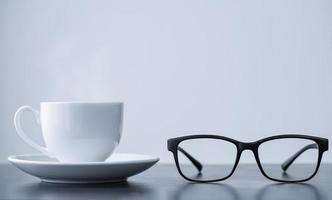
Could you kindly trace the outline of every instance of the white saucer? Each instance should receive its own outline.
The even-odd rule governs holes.
[[[15,166],[21,170],[33,176],[39,177],[43,182],[62,183],[93,183],[116,182],[124,181],[129,177],[140,173],[149,168],[159,161],[159,158],[153,157],[148,155],[132,154],[118,154],[114,153],[104,162],[67,163],[58,162],[56,159],[50,158],[44,155],[21,155],[8,157],[8,160]]]

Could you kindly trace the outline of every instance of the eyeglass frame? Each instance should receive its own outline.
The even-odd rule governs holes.
[[[201,135],[190,135],[168,139],[167,142],[167,147],[170,152],[172,152],[176,165],[178,171],[181,176],[185,179],[189,181],[202,183],[215,182],[222,181],[232,176],[240,160],[242,152],[246,150],[251,150],[253,153],[257,164],[261,172],[267,179],[278,182],[289,183],[293,183],[304,182],[309,180],[313,178],[317,173],[320,166],[323,154],[326,151],[328,151],[329,147],[328,139],[314,136],[307,135],[293,134],[289,134],[277,135],[268,137],[252,142],[241,142],[234,139],[223,136],[217,135],[199,134]],[[260,145],[271,140],[284,139],[288,138],[295,139],[304,139],[311,140],[317,144],[318,154],[318,159],[316,164],[316,168],[313,174],[307,178],[302,179],[298,180],[281,180],[270,177],[265,173],[260,161],[258,150]],[[227,141],[233,143],[237,149],[237,153],[234,165],[229,175],[225,177],[217,179],[205,180],[199,180],[191,179],[187,177],[182,173],[179,162],[178,157],[179,144],[186,140],[190,140],[192,139],[217,139]],[[292,156],[287,160],[283,164],[282,168],[288,168],[299,155],[311,147],[307,145],[301,149]],[[193,157],[183,149],[180,147],[183,150],[180,150],[195,166],[200,172],[202,168],[201,164]]]

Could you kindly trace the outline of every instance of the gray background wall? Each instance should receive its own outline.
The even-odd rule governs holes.
[[[195,133],[217,133],[245,141],[252,141],[272,134],[293,132],[318,135],[332,139],[332,92],[332,1],[326,0],[237,0],[169,0],[165,1],[151,0],[95,1],[91,0],[77,1],[67,0],[47,1],[41,0],[19,1],[0,0],[0,135],[0,160],[5,160],[8,155],[30,153],[36,152],[21,141],[15,133],[12,122],[14,112],[21,105],[28,104],[38,108],[40,101],[125,101],[125,121],[122,142],[117,152],[133,152],[151,154],[161,157],[162,162],[170,162],[172,158],[166,149],[166,138]],[[30,130],[36,140],[41,141],[37,128],[30,116],[26,116],[26,129]],[[252,156],[243,156],[242,161],[254,161]],[[332,161],[331,153],[326,155],[325,161]]]

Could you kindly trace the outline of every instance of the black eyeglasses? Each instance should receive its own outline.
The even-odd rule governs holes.
[[[328,150],[328,139],[305,135],[279,135],[266,138],[251,143],[240,142],[230,138],[214,135],[193,135],[168,139],[168,150],[172,152],[174,157],[177,168],[182,177],[190,181],[199,182],[212,182],[225,180],[232,175],[240,159],[241,155],[244,150],[251,150],[254,154],[256,161],[261,172],[268,179],[281,182],[301,182],[306,181],[314,177],[318,170],[320,165],[323,153]]]

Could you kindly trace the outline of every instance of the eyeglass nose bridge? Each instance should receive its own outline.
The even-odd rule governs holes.
[[[256,142],[240,142],[239,144],[239,148],[240,152],[247,150],[252,150],[250,151],[255,152],[257,148],[257,146]]]

